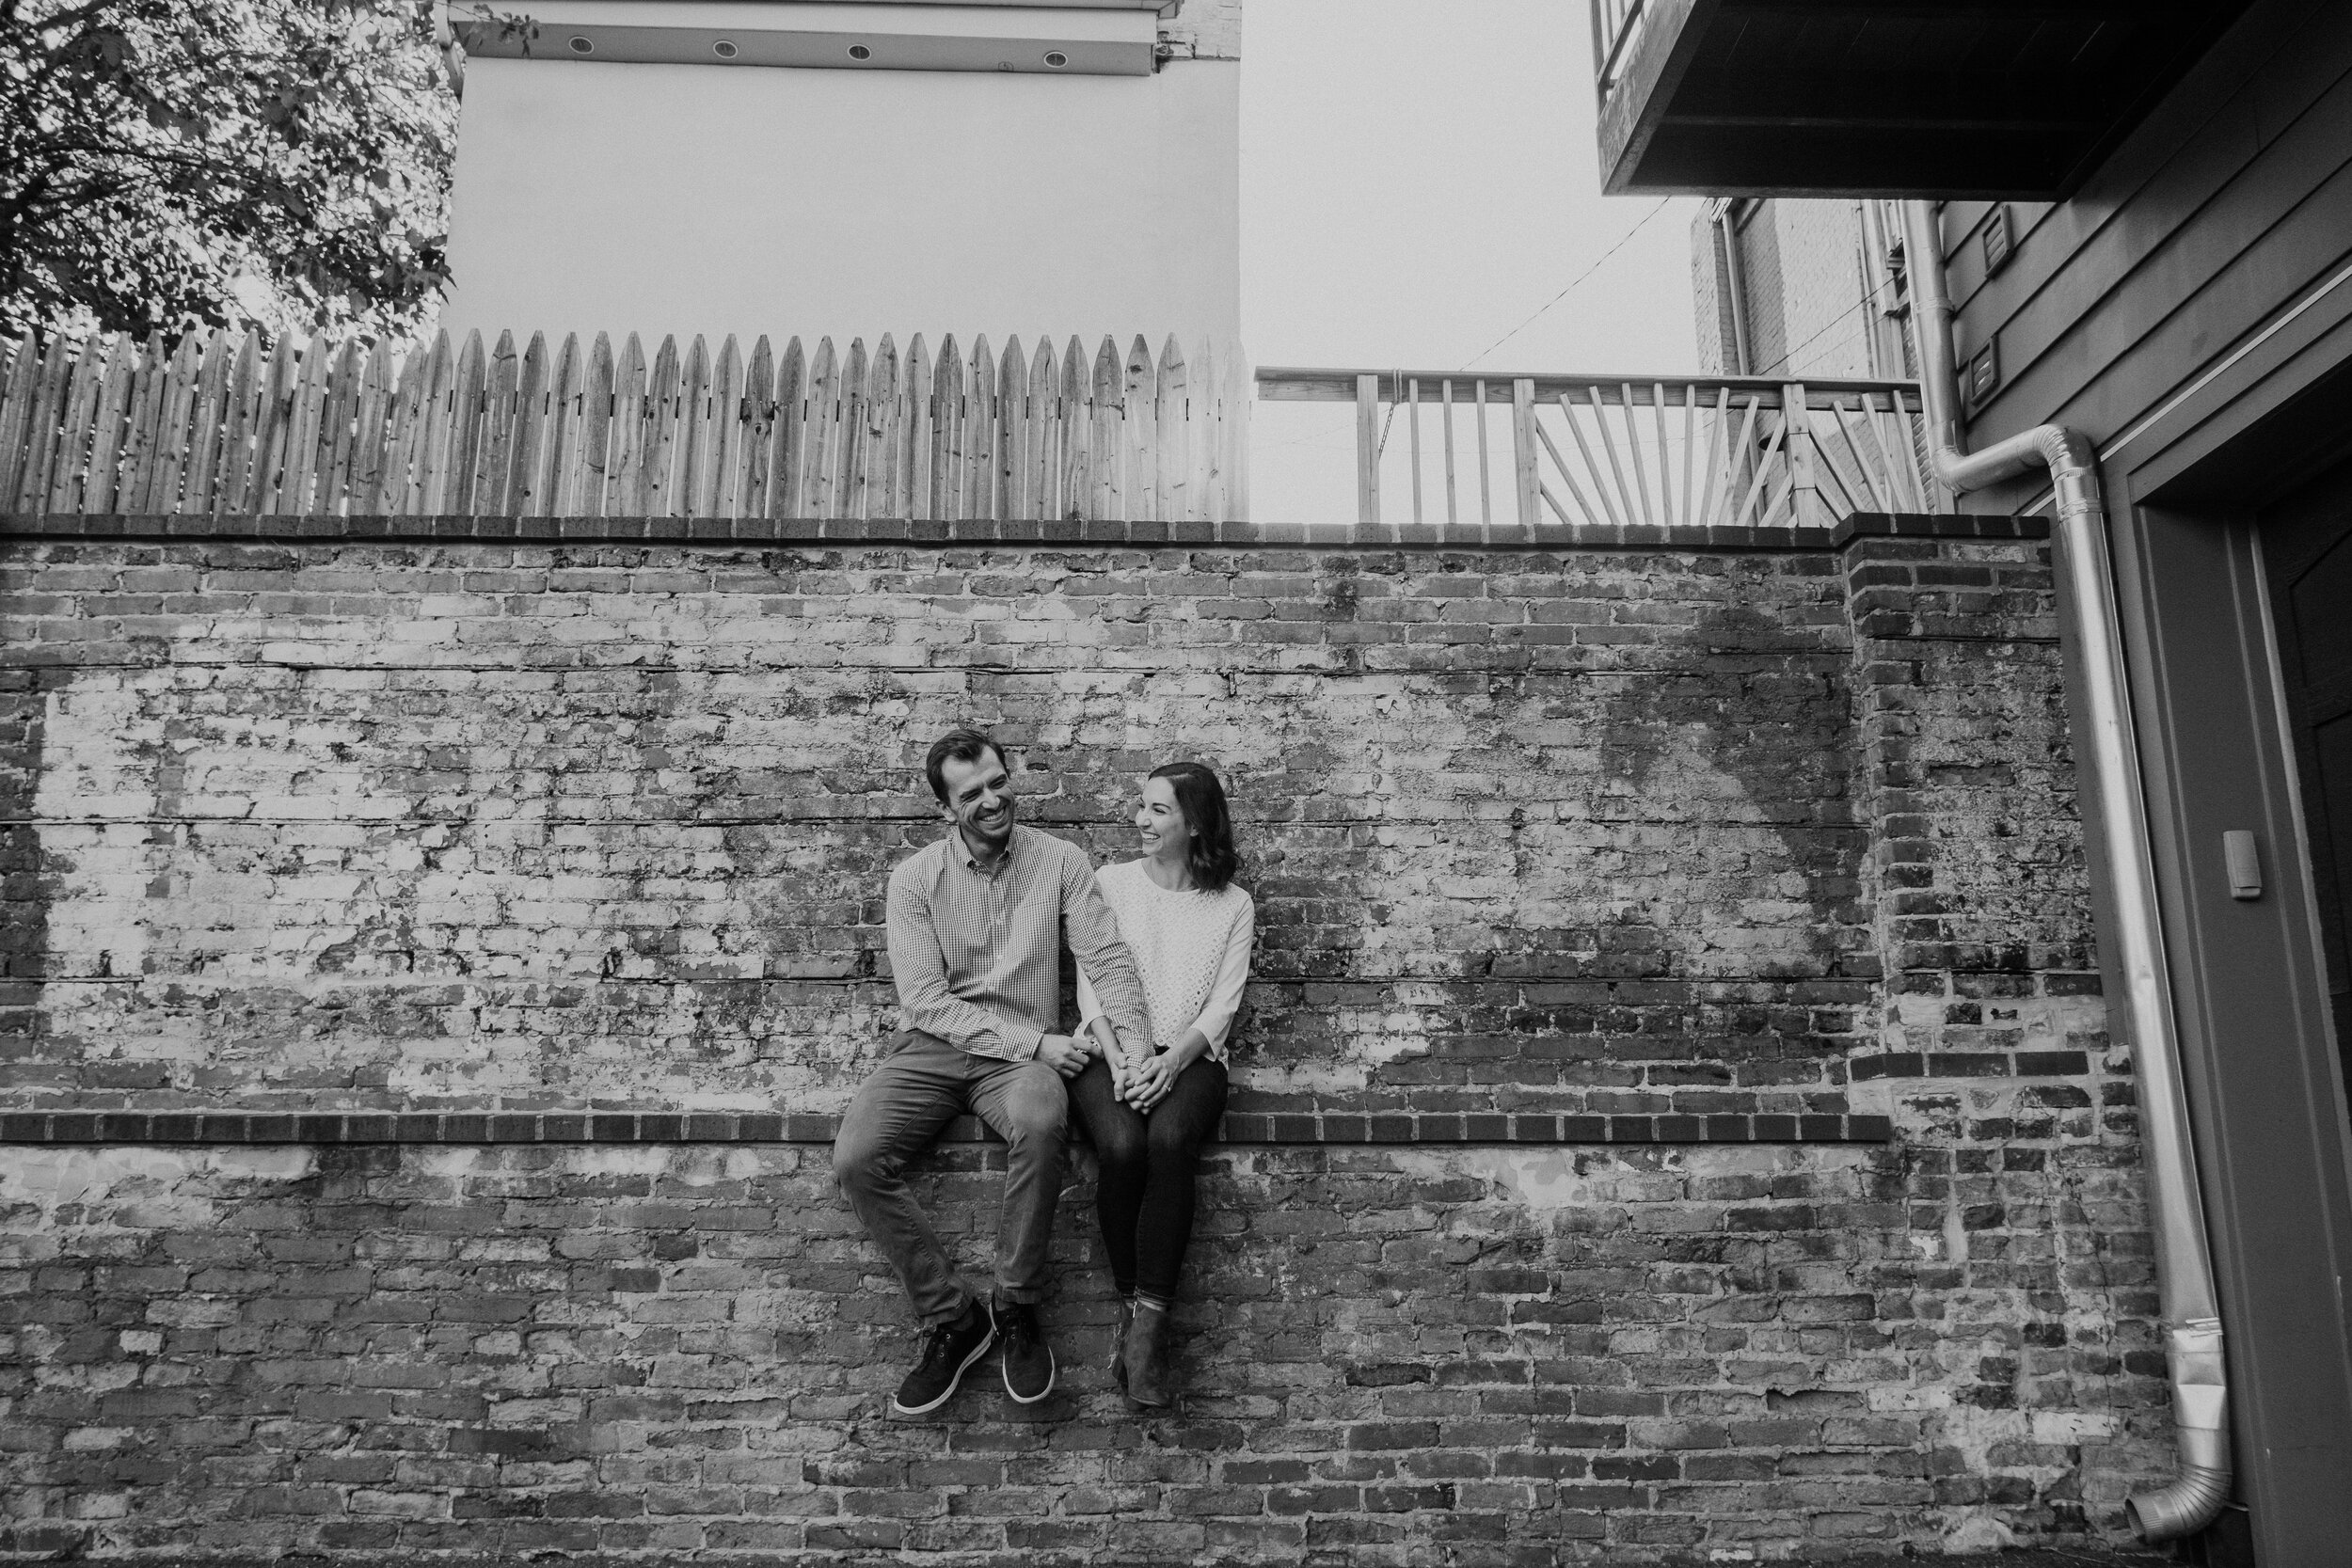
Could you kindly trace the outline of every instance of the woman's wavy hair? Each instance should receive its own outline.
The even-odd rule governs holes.
[[[1187,855],[1187,870],[1195,885],[1202,891],[1218,892],[1232,882],[1240,867],[1226,795],[1216,774],[1205,765],[1193,762],[1176,762],[1155,768],[1148,777],[1168,781],[1191,835]]]

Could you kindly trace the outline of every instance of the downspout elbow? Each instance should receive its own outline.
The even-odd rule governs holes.
[[[2227,1427],[2227,1394],[2221,1326],[2217,1319],[2201,1319],[2183,1324],[2168,1334],[2167,1354],[2174,1398],[2178,1457],[2177,1478],[2166,1486],[2129,1497],[2124,1505],[2128,1520],[2142,1541],[2153,1544],[2193,1534],[2214,1522],[2226,1503],[2233,1479]]]
[[[1966,451],[1961,423],[1949,299],[1934,208],[1925,201],[1904,205],[1905,247],[1930,458],[1935,477],[1956,495],[2041,467],[2050,475],[2083,669],[2084,711],[2077,720],[2095,765],[2102,837],[2117,892],[2115,945],[2125,983],[2121,1002],[2142,1079],[2142,1126],[2158,1275],[2168,1323],[2167,1354],[2178,1439],[2178,1471],[2171,1484],[2129,1498],[2125,1514],[2141,1539],[2152,1544],[2195,1533],[2217,1518],[2233,1485],[2223,1335],[2205,1233],[2147,827],[2095,450],[2080,433],[2053,423],[2024,431],[1976,452]]]
[[[2048,423],[2025,433],[2023,438],[2033,443],[2040,464],[2047,469],[2052,483],[2057,512],[2062,528],[2078,520],[2105,530],[2105,510],[2097,476],[2096,455],[2088,439],[2074,429]]]

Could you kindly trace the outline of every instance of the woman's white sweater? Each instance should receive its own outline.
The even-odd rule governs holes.
[[[1232,883],[1216,892],[1164,890],[1151,879],[1141,860],[1103,866],[1095,877],[1136,965],[1147,998],[1156,1052],[1170,1049],[1197,1027],[1207,1041],[1211,1059],[1225,1061],[1228,1039],[1248,974],[1253,941],[1254,903],[1248,894]],[[1077,981],[1081,1015],[1089,1021],[1103,1011],[1082,971]]]

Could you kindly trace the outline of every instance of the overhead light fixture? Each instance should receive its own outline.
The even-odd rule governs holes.
[[[718,40],[712,43],[712,52],[718,57],[723,59],[731,59],[736,57],[739,52],[738,46],[734,41],[726,40]]]
[[[1066,53],[1057,50],[1046,53],[1043,56],[1043,61],[1046,66],[1053,69],[1061,69],[1069,63]]]
[[[592,54],[595,48],[593,40],[584,36],[572,36],[568,41],[568,48],[575,54],[584,55]]]
[[[872,53],[871,48],[864,44],[851,44],[848,52],[850,58],[859,61],[865,61],[871,58]]]

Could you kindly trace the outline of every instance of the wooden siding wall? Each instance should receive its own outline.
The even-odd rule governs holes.
[[[1994,343],[2000,378],[1968,432],[1978,447],[2045,420],[2082,429],[2099,447],[2154,852],[2207,1220],[2229,1337],[2231,1421],[2242,1467],[2226,1529],[2251,1532],[2250,1560],[2274,1568],[2343,1561],[2347,1522],[2342,1411],[2352,1395],[2341,1284],[2352,1244],[2341,1104],[2334,1104],[2324,1003],[2295,826],[2287,740],[2265,694],[2276,648],[2257,589],[2263,489],[2321,457],[2348,426],[2343,397],[2280,419],[2352,359],[2342,324],[2351,320],[2352,205],[2352,5],[2343,0],[2257,0],[2070,200],[2008,210],[2017,246],[2006,266],[1985,276],[1982,203],[1947,205],[1944,229],[1963,360]],[[2218,882],[2222,833],[2251,830],[2277,868],[2260,905],[2237,904]],[[1971,511],[2010,512],[2034,502],[2044,483],[2038,474],[1962,500]]]
[[[2340,0],[2260,0],[2070,201],[2008,204],[2015,252],[1987,277],[1981,235],[1994,203],[1952,202],[1943,213],[1948,276],[1959,309],[1955,345],[1963,366],[1991,340],[1995,341],[2000,383],[1971,422],[1976,446],[2048,420],[2072,425],[2104,443],[2149,413],[2284,306],[2352,259],[2352,7]],[[2006,512],[2029,499],[2037,480],[1963,499],[1967,510]]]

